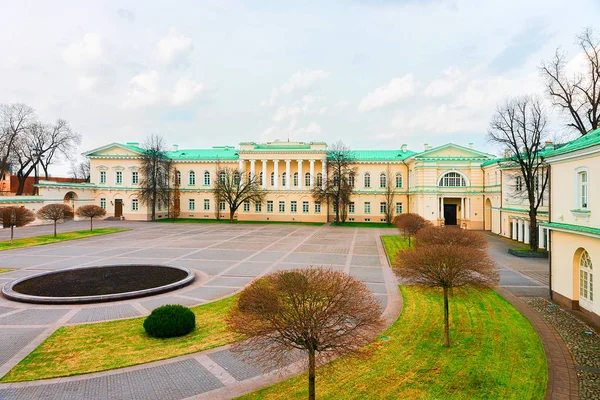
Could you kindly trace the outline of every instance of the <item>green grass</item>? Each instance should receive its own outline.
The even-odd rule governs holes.
[[[532,251],[531,249],[527,247],[528,248],[515,248],[510,250],[512,250],[519,253],[547,253],[547,250],[543,249],[537,249],[536,251]]]
[[[0,273],[5,273],[13,271],[10,269],[0,269]]]
[[[163,339],[152,338],[146,334],[142,325],[144,318],[139,318],[72,326],[61,327],[3,377],[1,382],[12,382],[61,377],[125,367],[179,356],[224,345],[239,340],[239,336],[226,330],[225,316],[234,303],[236,296],[192,308],[196,316],[197,327],[193,332],[183,337]]]
[[[91,233],[89,230],[85,230],[61,233],[58,233],[56,239],[53,234],[24,238],[17,238],[12,243],[9,241],[4,241],[0,242],[0,251],[28,247],[48,244],[96,236],[126,231],[130,229],[118,228],[96,228]]]
[[[387,225],[386,223],[382,222],[345,222],[343,223],[338,224],[340,225],[336,225],[332,223],[331,226],[343,227],[374,228],[394,228],[394,225]]]
[[[443,316],[441,291],[411,287],[401,287],[404,300],[404,309],[398,320],[383,334],[388,340],[378,339],[367,346],[367,358],[342,357],[326,367],[317,369],[316,390],[317,398],[324,399],[543,399],[547,380],[546,360],[539,338],[530,323],[509,303],[492,290],[457,289],[451,301],[451,348],[444,348],[442,326]],[[304,374],[245,396],[242,399],[305,399],[307,395],[307,378]]]
[[[393,236],[381,236],[382,242],[387,255],[391,265],[392,264],[394,256],[401,250],[408,248],[408,240],[400,236]]]
[[[177,218],[175,219],[169,218],[164,219],[160,219],[153,222],[181,223],[207,223],[238,224],[275,224],[298,225],[321,226],[325,223],[317,222],[288,221],[247,221],[245,220],[241,221],[235,220],[231,222],[227,219],[216,220],[216,219]]]

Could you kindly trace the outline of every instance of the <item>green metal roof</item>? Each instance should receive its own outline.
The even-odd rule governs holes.
[[[561,223],[549,222],[543,222],[539,223],[543,226],[546,226],[552,229],[553,228],[561,230],[564,230],[578,232],[600,236],[600,229],[591,227],[577,225]]]
[[[233,146],[216,146],[211,149],[185,149],[176,151],[172,151],[167,153],[170,158],[174,160],[236,160],[240,158],[238,152]]]
[[[565,145],[546,154],[545,157],[548,158],[571,152],[579,150],[598,145],[600,145],[600,128],[590,132],[583,136],[570,142]]]
[[[412,151],[390,150],[352,150],[352,157],[357,161],[401,161],[410,156],[416,154],[416,153]]]
[[[481,165],[483,167],[493,164],[498,163],[502,163],[513,162],[516,167],[517,163],[517,160],[513,157],[503,157],[501,158],[497,158],[483,162]],[[551,148],[543,148],[538,154],[543,157],[548,157],[548,155],[554,152],[555,152],[556,148],[560,146],[561,150],[564,145],[556,145]]]

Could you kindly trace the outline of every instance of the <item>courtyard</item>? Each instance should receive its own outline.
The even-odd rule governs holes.
[[[79,266],[119,264],[165,264],[186,267],[196,272],[197,280],[191,285],[168,293],[125,301],[82,305],[42,305],[19,303],[0,297],[0,375],[5,375],[55,332],[59,327],[141,317],[162,304],[200,305],[226,298],[240,290],[258,276],[272,271],[321,265],[348,273],[363,281],[380,301],[382,313],[389,327],[397,319],[402,308],[402,301],[395,278],[390,269],[380,236],[397,234],[394,228],[338,228],[325,225],[317,226],[275,224],[193,224],[147,223],[102,221],[96,226],[128,228],[126,232],[35,247],[0,252],[0,267],[13,270],[0,275],[0,284],[37,273]],[[178,399],[196,396],[208,398],[229,398],[276,383],[280,378],[249,365],[222,346],[211,350],[124,368],[75,376],[67,379],[59,378],[0,384],[0,397],[9,399],[34,398],[60,398],[67,394],[75,398],[135,398]],[[489,236],[490,252],[497,262],[501,277],[500,285],[517,296],[545,296],[547,292],[547,271],[539,261],[520,264],[505,256],[505,247],[511,244],[496,237]],[[46,225],[19,230],[20,237],[44,234],[49,229]],[[64,230],[85,229],[86,223],[70,222],[60,227]],[[0,235],[0,241],[6,239],[4,230]]]

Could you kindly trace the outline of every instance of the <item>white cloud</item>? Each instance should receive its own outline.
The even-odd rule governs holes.
[[[315,137],[313,136],[322,132],[320,125],[314,121],[309,122],[306,126],[300,126],[297,120],[293,119],[285,126],[272,126],[265,130],[260,137],[261,141],[287,140],[294,141],[309,140]]]
[[[313,121],[309,123],[309,125],[305,128],[305,132],[308,133],[320,133],[322,130],[320,126],[315,122]]]
[[[122,108],[127,109],[141,108],[156,103],[160,97],[158,80],[158,74],[155,70],[149,72],[140,74],[133,77],[130,82],[130,88],[126,100],[122,103]]]
[[[281,95],[289,95],[289,94],[301,91],[305,91],[311,88],[319,81],[326,79],[329,75],[329,73],[321,70],[311,70],[313,71],[297,72],[292,75],[289,80],[279,87],[272,89],[270,99],[267,101],[260,102],[262,106],[274,106]]]
[[[103,55],[102,40],[101,36],[96,33],[86,33],[82,39],[74,42],[67,46],[63,52],[63,58],[69,66],[77,68],[84,68],[101,61]]]
[[[98,81],[98,77],[96,76],[86,76],[82,75],[77,77],[77,86],[80,90],[85,91],[87,91],[93,89],[96,85]]]
[[[404,99],[413,95],[418,84],[413,78],[412,73],[409,73],[400,78],[393,78],[387,85],[377,88],[362,99],[358,107],[359,112],[365,112],[379,108],[381,108]]]
[[[206,90],[206,86],[191,79],[181,78],[176,83],[173,91],[170,96],[170,100],[171,104],[176,105],[181,105],[192,101],[196,98],[203,92]]]
[[[440,79],[434,80],[426,87],[424,92],[425,96],[435,98],[443,97],[451,93],[456,87],[460,81],[462,76],[461,71],[457,68],[451,66],[444,71],[444,78]]]
[[[161,62],[166,65],[184,65],[189,63],[189,56],[193,49],[192,39],[190,37],[178,34],[173,28],[168,35],[160,40],[157,44],[158,55]]]

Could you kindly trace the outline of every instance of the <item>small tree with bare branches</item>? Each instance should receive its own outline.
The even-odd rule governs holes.
[[[417,240],[417,246],[413,249],[408,249],[398,252],[394,261],[394,268],[396,273],[405,283],[442,288],[444,301],[444,347],[450,347],[449,326],[449,308],[448,299],[450,291],[454,288],[467,286],[481,288],[491,288],[497,284],[498,277],[493,260],[489,258],[484,248],[452,244],[423,244]],[[454,243],[464,243],[470,238],[472,233],[466,234],[466,230],[455,229],[451,232],[456,236],[466,235],[461,239],[455,239]],[[425,233],[421,235],[434,238],[433,243],[451,231],[446,228],[431,228],[445,231],[436,236]]]
[[[43,220],[52,221],[54,225],[54,237],[58,236],[57,235],[57,222],[62,221],[72,216],[73,212],[71,207],[65,204],[61,203],[57,203],[53,204],[49,204],[44,206],[37,211],[37,217]]]
[[[387,225],[392,225],[395,211],[394,206],[394,200],[397,193],[397,189],[395,184],[395,180],[393,176],[391,165],[388,164],[386,170],[386,186],[384,190],[384,197],[386,205],[386,213],[385,211]]]
[[[14,227],[21,227],[27,225],[35,220],[35,214],[30,210],[23,207],[4,207],[0,209],[0,221],[5,229],[6,228],[11,227],[11,243],[13,242],[14,234]]]
[[[427,227],[432,225],[431,222],[425,219],[418,214],[410,213],[402,214],[395,216],[393,222],[403,236],[408,239],[409,247],[411,246],[411,238],[420,230]]]
[[[296,350],[308,354],[308,377],[309,399],[315,399],[315,375],[317,360],[326,361],[345,353],[355,351],[374,337],[381,328],[380,308],[378,303],[365,284],[342,272],[320,267],[276,272],[259,279],[243,290],[227,319],[230,329],[246,336],[247,340],[239,343],[236,349],[247,352],[250,358],[264,366],[286,366],[294,360]]]
[[[228,204],[230,213],[229,220],[233,223],[234,216],[239,207],[245,202],[258,203],[262,203],[265,199],[267,194],[266,190],[262,188],[258,175],[248,176],[242,176],[242,173],[236,168],[217,165],[213,194],[216,203],[215,208],[217,213],[220,213],[219,205],[222,200]]]
[[[443,245],[449,245],[469,247],[480,249],[487,247],[487,241],[482,235],[475,231],[460,229],[460,231],[454,227],[439,227],[429,226],[418,231],[415,236],[415,241],[418,246],[432,245],[436,244]]]
[[[76,211],[76,215],[82,218],[90,218],[90,231],[93,231],[93,218],[104,217],[106,214],[106,210],[98,205],[86,205],[79,207]]]

